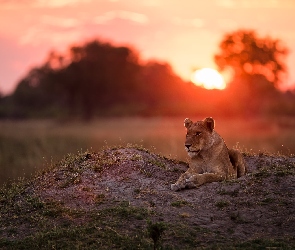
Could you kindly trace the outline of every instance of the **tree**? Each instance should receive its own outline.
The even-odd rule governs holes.
[[[127,47],[115,47],[107,43],[102,43],[96,40],[81,47],[71,47],[71,63],[64,69],[62,82],[65,88],[65,92],[68,96],[68,106],[73,107],[78,106],[82,111],[84,118],[88,119],[92,118],[97,110],[102,110],[111,109],[117,105],[130,102],[134,102],[136,96],[135,94],[138,86],[137,81],[137,77],[141,67],[138,62],[138,56],[133,50]]]
[[[280,40],[267,37],[259,37],[254,30],[239,30],[225,35],[219,46],[220,52],[213,57],[220,71],[223,71],[230,68],[233,71],[234,79],[239,79],[248,78],[252,76],[262,75],[271,83],[276,87],[281,83],[282,77],[287,71],[284,61],[285,57],[288,53],[288,49],[284,46]]]
[[[56,90],[57,85],[56,82],[56,75],[54,71],[46,66],[33,68],[29,72],[19,83],[15,91],[12,96],[13,101],[19,108],[19,110],[22,110],[21,115],[25,117],[27,116],[36,115],[46,116],[50,113],[54,112],[54,107],[58,105],[59,100],[55,97],[58,93]]]

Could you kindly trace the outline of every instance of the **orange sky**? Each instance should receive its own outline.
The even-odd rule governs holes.
[[[110,41],[117,45],[131,45],[138,51],[143,59],[155,58],[169,62],[177,73],[185,80],[189,80],[193,68],[208,67],[214,68],[213,54],[217,52],[219,43],[223,37],[224,33],[242,28],[247,29],[254,29],[262,36],[269,35],[274,38],[279,38],[288,46],[291,52],[287,59],[289,74],[286,84],[295,83],[295,0],[289,0],[134,0],[0,0],[0,92],[8,93],[13,90],[18,80],[25,75],[32,66],[40,65],[46,58],[50,50],[55,50],[63,52],[71,45],[83,42],[87,39],[99,38],[105,41]]]

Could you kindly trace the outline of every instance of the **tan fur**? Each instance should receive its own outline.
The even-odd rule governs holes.
[[[187,133],[185,143],[185,147],[190,158],[190,164],[188,169],[185,173],[181,175],[176,183],[171,185],[171,189],[174,191],[180,190],[186,188],[194,188],[206,183],[230,179],[237,178],[245,174],[245,165],[243,157],[239,151],[232,149],[229,150],[221,136],[214,130],[215,122],[212,118],[206,118],[202,121],[198,121],[194,124],[190,119],[186,118],[184,124],[187,129]]]

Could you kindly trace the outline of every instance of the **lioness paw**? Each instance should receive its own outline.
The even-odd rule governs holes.
[[[176,184],[171,184],[171,189],[172,191],[176,191],[180,190],[179,186]]]
[[[197,180],[197,176],[195,175],[191,175],[187,177],[189,178],[186,179],[187,184],[189,182],[196,182]]]

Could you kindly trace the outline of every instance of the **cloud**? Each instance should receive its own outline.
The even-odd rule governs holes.
[[[81,35],[81,32],[77,30],[71,30],[67,32],[51,31],[45,30],[41,27],[35,26],[37,27],[32,27],[27,31],[25,35],[20,38],[19,43],[22,45],[28,45],[37,46],[41,44],[49,44],[52,46],[66,46],[73,41],[78,41]]]
[[[68,42],[79,37],[80,33],[79,28],[84,24],[77,19],[71,18],[63,18],[54,16],[46,15],[42,15],[40,21],[35,25],[31,26],[19,40],[20,44],[24,45],[27,44],[38,45],[45,42],[49,42],[55,45],[57,45],[66,41]]]
[[[81,23],[78,19],[70,18],[63,18],[47,15],[43,15],[41,19],[41,22],[45,25],[49,25],[57,27],[66,28],[70,28],[77,27]]]
[[[295,4],[293,0],[261,0],[257,1],[253,0],[217,0],[217,5],[221,7],[228,8],[295,8]]]
[[[178,17],[174,17],[176,18],[173,18],[172,22],[177,25],[180,26],[185,26],[190,27],[201,28],[203,27],[205,23],[204,19],[197,18],[191,19],[183,19]]]
[[[0,0],[0,9],[5,9],[9,10],[14,9],[25,6],[30,5],[32,2],[32,0],[25,0],[21,1],[15,0]]]
[[[56,8],[75,5],[82,3],[88,3],[92,1],[90,0],[35,0],[33,4],[33,7],[40,7],[44,8],[45,7],[52,8]]]
[[[123,19],[127,20],[140,24],[144,25],[148,23],[149,21],[148,17],[146,15],[134,12],[119,10],[115,11],[106,12],[105,14],[95,17],[95,23],[100,24],[104,24],[112,20],[117,19]]]
[[[218,19],[218,22],[217,23],[220,28],[227,30],[233,30],[238,28],[238,23],[232,19]]]
[[[156,7],[156,6],[160,6],[161,2],[162,1],[156,0],[142,0],[142,4],[145,6]]]
[[[221,6],[222,7],[228,8],[232,8],[236,6],[235,1],[233,0],[217,0],[217,5]]]
[[[62,7],[71,6],[79,4],[89,3],[93,0],[0,0],[1,8],[8,9],[16,9],[21,7],[25,7],[44,8],[58,8]]]

